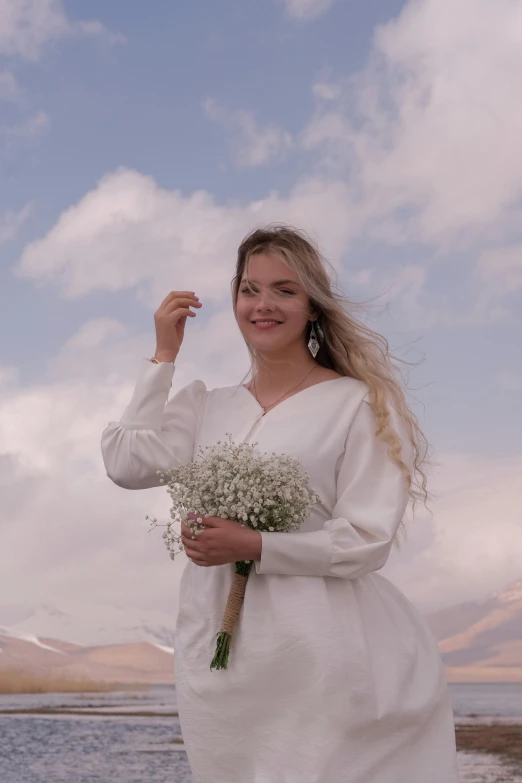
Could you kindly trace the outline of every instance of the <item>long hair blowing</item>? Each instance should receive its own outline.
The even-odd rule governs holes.
[[[403,473],[413,511],[418,500],[426,504],[428,497],[427,478],[422,466],[429,464],[427,440],[406,400],[404,377],[397,363],[405,361],[392,355],[385,337],[367,327],[350,312],[354,305],[340,292],[334,291],[331,278],[335,278],[335,271],[322,255],[315,242],[302,231],[285,225],[273,224],[250,232],[239,246],[235,273],[231,282],[233,307],[235,313],[238,293],[244,271],[250,257],[262,253],[270,253],[280,258],[295,272],[310,301],[310,310],[319,313],[318,322],[325,335],[315,359],[320,365],[365,383],[369,393],[369,402],[376,419],[376,435],[386,443],[389,459],[399,467]],[[388,401],[403,420],[413,449],[413,471],[401,460],[401,439],[390,424]],[[251,362],[251,371],[259,364],[260,358],[255,350],[246,342]],[[403,519],[393,545],[399,546],[398,534],[406,532]],[[304,338],[309,339],[310,323]]]

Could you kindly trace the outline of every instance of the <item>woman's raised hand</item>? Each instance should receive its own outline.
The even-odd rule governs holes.
[[[188,308],[193,307],[198,308],[202,306],[194,292],[186,291],[171,291],[163,301],[154,315],[156,335],[156,345],[155,358],[161,361],[174,362],[180,349],[183,340],[186,321],[188,316],[195,317],[196,313]]]

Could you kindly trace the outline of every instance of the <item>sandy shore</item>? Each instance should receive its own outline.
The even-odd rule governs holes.
[[[111,711],[110,709],[98,710],[88,707],[83,708],[55,707],[29,707],[27,708],[12,708],[0,709],[0,715],[40,715],[44,716],[49,715],[86,715],[100,717],[122,718],[129,717],[158,717],[162,718],[169,717],[179,717],[178,711],[171,711],[161,712],[146,710],[141,711],[137,710],[127,710]]]
[[[493,722],[481,723],[456,724],[456,735],[457,749],[462,750],[495,754],[505,758],[519,767],[520,774],[522,771],[522,724]]]

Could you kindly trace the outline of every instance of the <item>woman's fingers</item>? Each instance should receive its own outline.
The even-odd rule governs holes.
[[[183,521],[181,523],[181,536],[185,552],[188,558],[195,564],[199,566],[204,567],[209,565],[207,561],[204,557],[201,551],[199,539],[199,535],[192,538],[194,534],[189,526]]]
[[[202,555],[201,548],[197,539],[192,539],[190,532],[189,534],[182,534],[182,542],[184,546],[185,550],[189,556],[196,556],[200,557]]]
[[[200,308],[202,304],[197,297],[189,292],[171,292],[163,301],[155,313],[154,318],[157,323],[167,319],[170,323],[171,319],[176,321],[185,314],[194,317],[195,313],[189,307]]]
[[[201,303],[191,302],[188,300],[173,300],[170,306],[167,306],[167,309],[159,310],[156,312],[154,317],[157,324],[165,323],[170,324],[175,323],[183,316],[190,316],[194,317],[197,314],[189,308],[201,307]]]
[[[192,532],[191,528],[182,521],[181,526],[181,533],[182,537],[188,538],[190,539],[192,535],[196,535]],[[193,540],[197,540],[197,536],[196,538]]]
[[[202,303],[198,301],[195,297],[190,297],[178,296],[180,297],[175,297],[166,304],[163,309],[163,313],[166,315],[170,315],[178,310],[183,308],[187,309],[190,307],[201,307]]]
[[[195,292],[189,291],[171,291],[164,299],[161,303],[159,309],[164,307],[174,298],[178,297],[189,298],[195,298]]]
[[[204,566],[208,564],[206,560],[203,556],[201,552],[191,547],[185,546],[185,553],[189,559],[197,565]]]

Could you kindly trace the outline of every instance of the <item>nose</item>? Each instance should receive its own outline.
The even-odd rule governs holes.
[[[264,306],[260,304],[254,308],[254,317],[274,317],[275,309],[268,305]]]
[[[258,292],[256,306],[256,310],[262,311],[266,310],[271,311],[274,309],[274,296],[273,292],[269,291],[265,291],[263,292]]]

